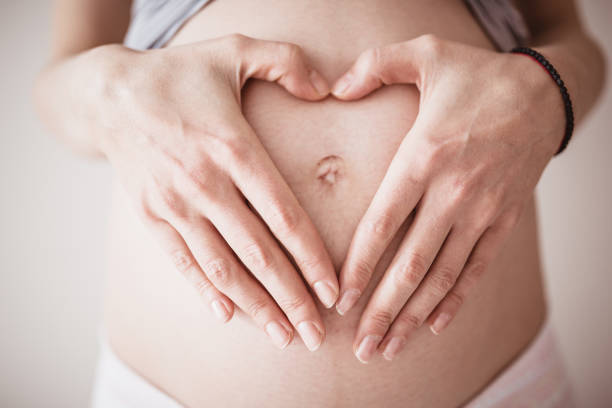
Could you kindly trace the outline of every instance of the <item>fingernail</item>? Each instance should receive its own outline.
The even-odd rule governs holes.
[[[385,348],[383,352],[383,356],[386,360],[391,361],[401,349],[404,343],[404,342],[403,338],[399,337],[393,337],[389,342]]]
[[[337,298],[338,294],[336,290],[332,286],[329,282],[319,281],[314,284],[314,289],[317,295],[326,308],[331,308],[334,304]]]
[[[352,78],[350,75],[346,75],[340,79],[335,85],[332,91],[333,94],[337,95],[341,95],[347,91],[352,82]]]
[[[288,345],[291,339],[290,333],[279,323],[275,321],[273,321],[266,324],[265,329],[266,332],[276,346],[283,349]]]
[[[371,358],[375,351],[378,344],[382,338],[381,336],[373,335],[367,335],[361,342],[355,353],[356,357],[363,363],[367,363]]]
[[[322,334],[312,322],[308,321],[305,321],[298,324],[297,329],[303,341],[307,347],[310,351],[314,351],[319,348],[322,341]]]
[[[329,87],[327,83],[324,79],[317,71],[313,70],[312,70],[309,75],[311,83],[319,95],[323,96],[328,94],[329,92]]]
[[[436,335],[437,335],[447,326],[451,319],[451,315],[447,313],[443,312],[436,318],[434,322],[430,327],[431,331]]]
[[[360,297],[360,292],[355,289],[349,289],[344,292],[341,296],[336,306],[337,311],[341,316],[348,312],[354,305]]]
[[[211,306],[217,318],[223,322],[225,322],[229,319],[230,315],[228,310],[222,302],[218,300],[214,300],[211,304]]]

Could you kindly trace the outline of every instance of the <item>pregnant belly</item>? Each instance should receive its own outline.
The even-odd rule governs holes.
[[[401,230],[379,264],[369,288],[355,308],[345,317],[320,308],[327,330],[326,341],[316,353],[309,353],[298,338],[284,351],[277,350],[240,310],[229,324],[221,326],[174,269],[133,214],[121,186],[115,185],[111,215],[109,279],[106,307],[106,324],[112,345],[121,358],[150,381],[188,406],[386,406],[458,406],[479,390],[516,355],[535,334],[543,318],[544,308],[538,261],[534,205],[532,201],[518,227],[453,324],[441,336],[435,337],[425,327],[414,335],[404,352],[391,363],[380,359],[362,366],[352,354],[351,344],[362,310],[406,230]],[[316,104],[297,100],[273,84],[253,80],[244,90],[243,111],[294,193],[319,230],[337,268],[341,265],[355,228],[377,188],[394,153],[418,113],[418,90],[408,85],[387,87],[361,100],[348,103],[329,98]],[[456,41],[492,48],[461,2],[435,1],[380,1],[360,2],[315,0],[310,2],[217,0],[204,8],[181,29],[169,46],[188,43],[236,32],[258,38],[293,42],[302,46],[311,62],[330,82],[337,78],[361,51],[371,47],[406,40],[428,32]]]

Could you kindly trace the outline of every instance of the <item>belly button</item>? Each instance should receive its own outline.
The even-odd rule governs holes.
[[[329,185],[334,185],[343,174],[344,171],[343,166],[343,160],[338,156],[334,155],[330,155],[323,158],[317,164],[316,176],[319,181],[324,184]]]

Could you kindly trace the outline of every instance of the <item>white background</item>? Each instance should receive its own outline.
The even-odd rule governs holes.
[[[0,342],[0,407],[83,407],[87,405],[97,350],[97,333],[101,316],[101,299],[105,258],[105,230],[111,171],[104,162],[94,162],[79,158],[43,132],[32,111],[30,94],[33,79],[45,60],[48,44],[50,2],[33,0],[0,2]],[[612,94],[608,88],[595,112],[579,130],[568,151],[551,163],[538,187],[542,250],[552,315],[574,384],[580,407],[602,407],[612,405],[612,296],[612,215]],[[604,0],[582,0],[582,7],[586,23],[612,56],[612,2]],[[608,66],[608,78],[612,79],[612,66]]]

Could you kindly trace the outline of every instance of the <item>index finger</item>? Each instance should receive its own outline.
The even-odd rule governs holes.
[[[323,76],[316,70],[310,67],[303,51],[298,45],[292,43],[275,41],[261,40],[239,35],[234,35],[233,39],[237,44],[241,66],[240,86],[243,86],[248,78],[254,78],[277,83],[295,96],[308,100],[319,100],[326,97],[329,93],[329,85]]]
[[[230,173],[234,183],[258,213],[274,235],[292,256],[307,282],[314,290],[321,302],[328,308],[332,307],[336,301],[339,291],[337,276],[330,257],[321,238],[311,220],[305,212],[248,124],[244,124],[246,131],[250,133],[252,143],[250,152],[244,152],[245,157],[235,160],[231,168]]]
[[[335,97],[344,100],[358,99],[385,85],[396,84],[416,84],[419,89],[422,81],[422,70],[429,58],[437,52],[442,42],[432,35],[423,35],[412,40],[370,49],[363,52],[345,74],[340,77],[333,86],[332,93]]]
[[[409,145],[414,126],[400,146],[389,167],[382,182],[364,216],[358,225],[349,248],[346,259],[340,273],[340,283],[341,293],[336,308],[340,315],[347,313],[357,301],[366,288],[381,257],[402,224],[417,205],[425,190],[424,180],[414,161],[407,160],[407,151],[411,149]]]

